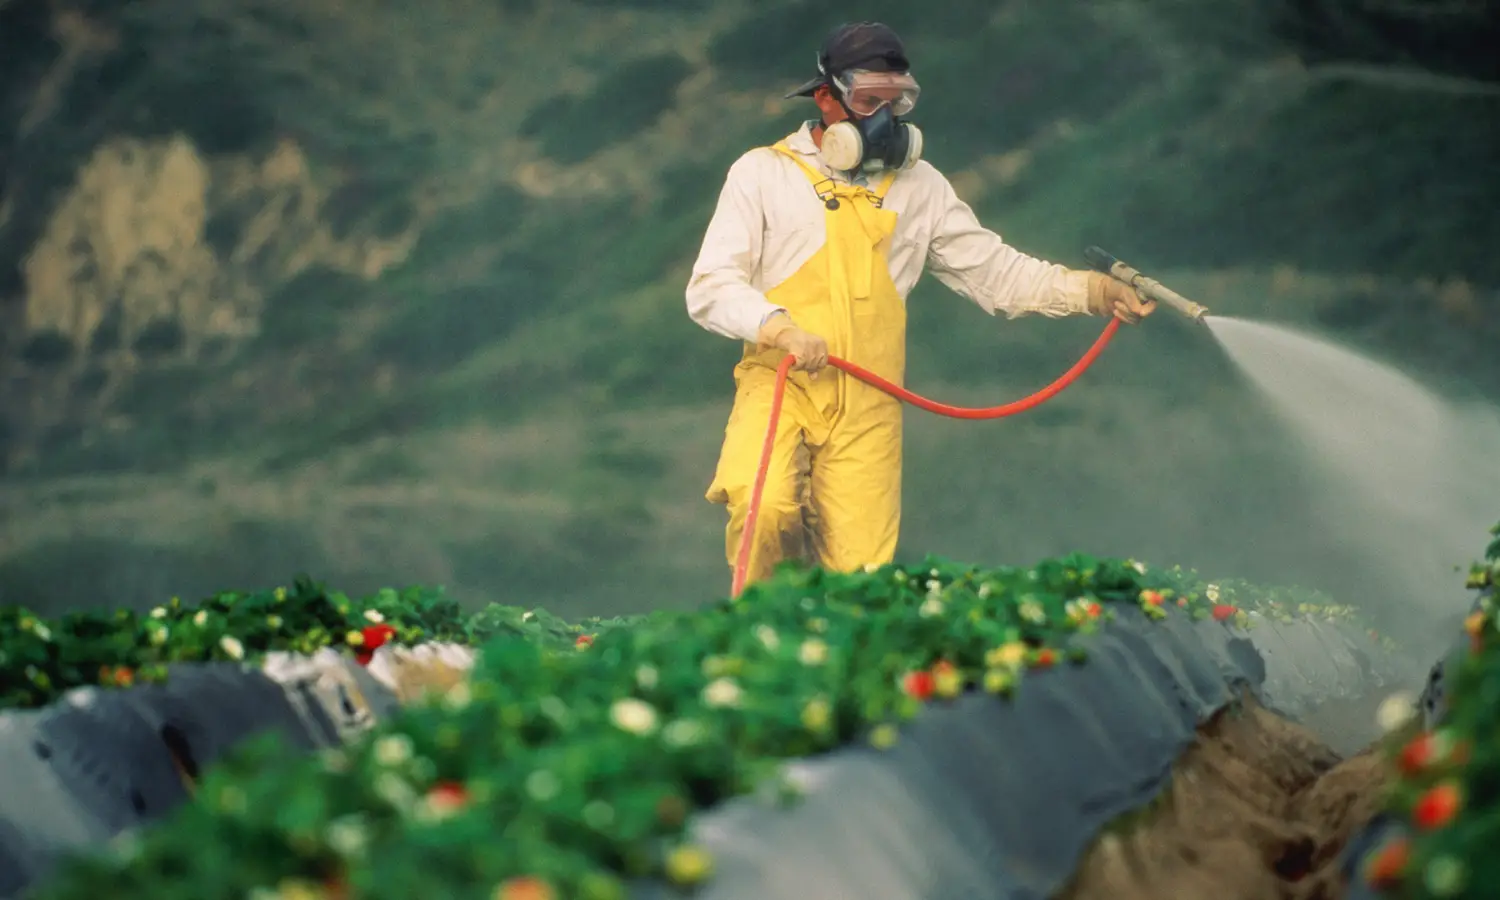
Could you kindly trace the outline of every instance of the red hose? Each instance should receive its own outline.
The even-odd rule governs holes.
[[[930,412],[950,418],[977,420],[1002,418],[1033,408],[1061,392],[1091,366],[1119,328],[1120,320],[1111,318],[1102,333],[1084,355],[1058,379],[1035,393],[1007,404],[984,408],[969,408],[946,405],[922,397],[838,357],[829,356],[829,364],[903,401]],[[789,354],[779,364],[766,436],[737,555],[731,594],[736,597],[742,592],[748,567],[749,555],[781,410],[787,376],[795,360]]]

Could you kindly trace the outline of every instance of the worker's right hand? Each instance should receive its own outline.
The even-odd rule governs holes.
[[[1142,297],[1135,288],[1111,276],[1096,272],[1089,272],[1088,307],[1091,314],[1099,316],[1112,316],[1126,323],[1135,324],[1155,310],[1155,302]]]
[[[758,336],[758,343],[763,347],[772,347],[783,350],[795,358],[793,369],[806,371],[814,375],[828,364],[828,350],[826,341],[821,337],[798,328],[786,313],[776,313],[771,316],[762,327]]]

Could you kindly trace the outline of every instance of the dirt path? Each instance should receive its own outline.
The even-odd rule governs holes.
[[[1249,700],[1242,710],[1222,715],[1202,730],[1200,740],[1176,767],[1171,788],[1153,809],[1104,835],[1089,852],[1074,882],[1057,900],[1330,900],[1344,895],[1338,857],[1353,832],[1375,813],[1384,776],[1379,756],[1367,749],[1344,760],[1309,729],[1276,716]],[[1348,730],[1374,724],[1360,704],[1335,710],[1322,710],[1308,721],[1321,733],[1352,738]]]

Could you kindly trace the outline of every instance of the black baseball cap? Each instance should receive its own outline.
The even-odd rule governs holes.
[[[873,71],[908,72],[910,67],[902,41],[892,28],[877,22],[860,22],[837,26],[825,38],[818,56],[818,65],[820,74],[786,95],[786,99],[798,96],[810,96],[833,75],[856,67]]]

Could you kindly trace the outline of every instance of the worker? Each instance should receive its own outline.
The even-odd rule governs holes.
[[[726,552],[733,571],[768,428],[778,365],[787,353],[796,359],[787,381],[744,584],[766,578],[783,559],[807,560],[843,573],[886,563],[894,559],[900,522],[902,411],[900,400],[827,364],[830,353],[901,386],[905,370],[906,297],[924,270],[992,315],[1109,315],[1131,324],[1152,312],[1155,305],[1118,280],[1090,270],[1074,270],[1023,254],[983,227],[943,174],[921,158],[921,132],[903,119],[915,106],[920,92],[899,36],[883,23],[861,22],[831,30],[817,55],[818,74],[785,97],[811,97],[821,114],[772,146],[752,149],[730,166],[686,289],[688,315],[707,331],[746,343],[734,372],[735,396],[707,500],[727,506]]]

